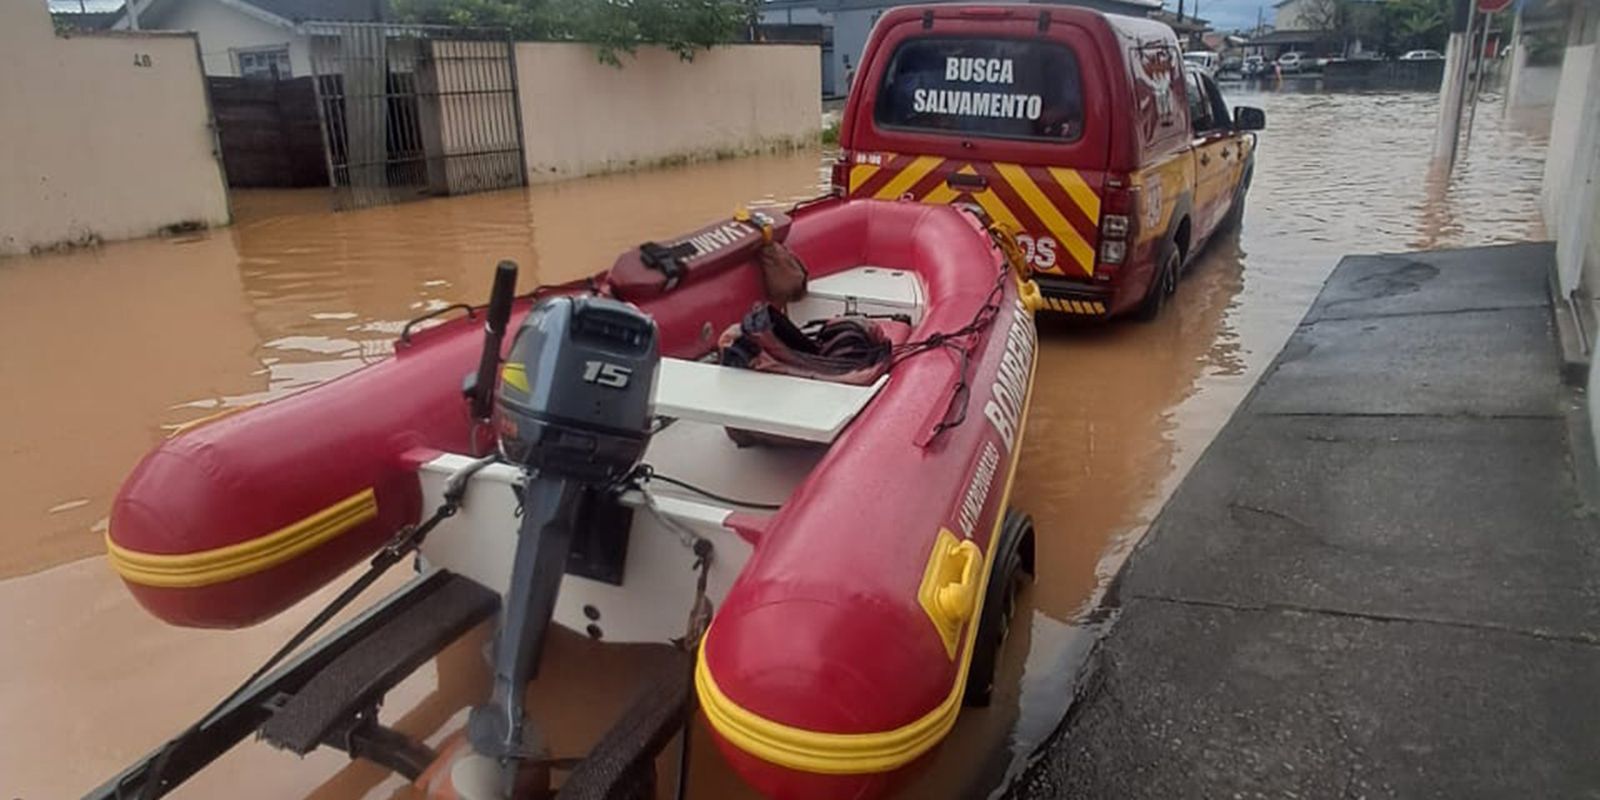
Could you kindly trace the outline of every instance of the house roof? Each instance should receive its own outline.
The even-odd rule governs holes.
[[[386,0],[235,0],[295,23],[315,21],[374,22],[387,19]]]
[[[142,20],[148,14],[181,2],[210,2],[219,4],[264,21],[288,27],[292,27],[307,22],[379,22],[388,19],[388,0],[132,0]],[[117,27],[125,26],[125,5],[116,11]]]
[[[51,10],[52,18],[58,24],[82,31],[90,31],[109,30],[121,16],[121,9],[113,11],[94,11],[84,12]]]

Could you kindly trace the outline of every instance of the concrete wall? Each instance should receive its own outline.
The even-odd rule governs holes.
[[[1541,203],[1546,228],[1557,241],[1557,263],[1562,290],[1569,293],[1581,287],[1588,298],[1600,297],[1600,264],[1585,264],[1590,239],[1600,233],[1591,233],[1596,199],[1596,174],[1600,169],[1600,9],[1586,9],[1580,6],[1572,10],[1568,46],[1564,51],[1541,188]]]
[[[221,164],[216,157],[205,88],[193,36],[165,34],[119,34],[57,38],[45,2],[6,0],[0,3],[0,119],[0,138],[7,155],[0,159],[0,255],[23,253],[66,243],[139,237],[179,223],[224,224],[229,217]]]
[[[1600,81],[1596,81],[1596,45],[1590,44],[1567,48],[1551,123],[1551,129],[1541,189],[1541,201],[1547,230],[1557,237],[1558,245],[1558,263],[1565,286],[1575,286],[1580,272],[1582,248],[1561,248],[1561,232],[1575,223],[1588,222],[1582,201],[1596,149],[1600,147],[1600,123],[1593,118],[1599,105],[1594,100],[1600,93]],[[1600,283],[1590,283],[1591,288],[1600,288]]]
[[[636,57],[624,56],[622,69],[598,63],[591,45],[560,43],[518,43],[516,53],[529,181],[537,183],[645,166],[683,159],[698,159],[815,142],[820,129],[819,53],[816,45],[729,45],[698,53],[690,63],[661,48],[641,48]]]
[[[206,74],[238,77],[236,53],[241,50],[266,49],[285,45],[289,46],[292,78],[312,75],[307,37],[287,28],[249,15],[235,8],[216,2],[180,2],[167,4],[140,18],[141,27],[146,30],[186,31],[203,32],[199,38]]]

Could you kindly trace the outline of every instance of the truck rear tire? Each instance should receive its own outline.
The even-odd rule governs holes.
[[[1245,210],[1247,195],[1253,173],[1253,164],[1245,173],[1236,192],[1236,195],[1225,218],[1221,222],[1218,228],[1219,231],[1230,231],[1240,227]]]
[[[1146,294],[1135,313],[1135,318],[1144,322],[1149,322],[1158,318],[1168,296],[1175,292],[1180,265],[1179,249],[1175,247],[1169,247],[1156,274],[1152,279]]]

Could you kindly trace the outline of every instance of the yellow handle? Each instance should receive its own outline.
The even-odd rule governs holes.
[[[1034,280],[1022,280],[1019,284],[1019,298],[1031,314],[1035,313],[1044,306],[1044,302],[1041,289]]]
[[[961,558],[964,562],[960,569],[958,581],[940,587],[937,593],[937,602],[942,612],[952,621],[965,621],[970,617],[976,604],[982,560],[982,553],[978,546],[970,540],[963,540],[949,551],[947,558],[953,561]]]
[[[764,243],[771,243],[774,239],[773,223],[765,214],[753,214],[747,208],[739,207],[734,212],[733,219],[738,222],[749,224],[759,229]]]

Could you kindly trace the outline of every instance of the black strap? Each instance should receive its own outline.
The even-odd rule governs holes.
[[[669,247],[656,242],[645,242],[638,247],[641,260],[646,266],[662,272],[666,278],[665,290],[670,291],[675,288],[687,268],[686,260],[698,254],[698,250],[692,242],[685,241]]]

